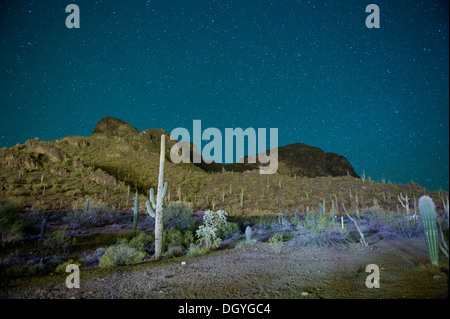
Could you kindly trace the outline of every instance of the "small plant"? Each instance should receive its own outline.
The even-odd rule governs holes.
[[[221,241],[217,234],[219,228],[227,223],[226,217],[228,214],[222,210],[217,211],[206,211],[203,218],[204,222],[203,223],[196,232],[196,234],[199,243],[205,246],[207,251],[211,250],[210,249],[218,247]]]
[[[109,246],[101,258],[99,265],[100,268],[106,268],[110,267],[132,265],[141,262],[146,257],[146,253],[137,249],[130,247],[126,244],[121,243],[113,246]]]
[[[280,254],[283,246],[284,245],[283,240],[283,234],[280,234],[278,233],[274,235],[269,239],[269,245],[271,246],[275,253]]]

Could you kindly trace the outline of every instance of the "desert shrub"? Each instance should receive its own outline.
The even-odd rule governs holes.
[[[423,236],[423,227],[420,221],[420,218],[415,219],[411,216],[399,215],[393,212],[384,212],[380,210],[372,210],[368,211],[365,211],[363,215],[367,224],[366,226],[369,231],[377,233],[383,238],[388,239],[410,238]]]
[[[173,228],[172,229],[166,230],[164,236],[164,248],[166,249],[170,246],[172,246],[183,245],[184,241],[184,237],[181,231],[177,229]]]
[[[64,229],[60,229],[53,232],[44,238],[41,243],[42,247],[47,251],[55,253],[58,252],[65,252],[69,250],[71,246],[77,241],[69,234],[71,233]]]
[[[276,223],[274,222],[273,221],[270,225],[270,229],[273,231],[283,233],[291,232],[294,228],[294,224],[292,224],[288,218],[282,215],[283,216],[278,216],[278,219]],[[295,219],[291,219],[291,221],[295,221]]]
[[[84,265],[89,266],[97,265],[100,262],[101,258],[105,252],[107,250],[104,248],[97,248],[95,251],[91,252],[85,252],[80,258],[80,260]]]
[[[281,250],[284,244],[283,241],[283,235],[279,233],[278,233],[274,235],[269,239],[269,244],[271,248],[276,252],[274,253],[280,254],[281,252]]]
[[[8,266],[9,267],[0,268],[0,278],[5,278],[10,279],[17,278],[30,277],[40,275],[44,275],[46,272],[45,266],[42,261],[36,263],[31,261],[21,264],[16,263]]]
[[[206,247],[201,245],[197,245],[193,243],[191,243],[187,251],[187,253],[186,255],[190,257],[194,257],[200,255],[205,254],[207,251]]]
[[[172,246],[180,246],[186,248],[188,248],[190,244],[194,241],[194,236],[192,232],[190,231],[182,232],[178,229],[172,228],[173,229],[166,230],[164,233],[164,249],[168,249]]]
[[[175,228],[181,231],[192,230],[195,225],[195,219],[192,215],[191,210],[181,203],[172,203],[167,205],[164,209],[164,222],[166,229]]]
[[[108,247],[105,252],[102,256],[98,267],[105,268],[119,266],[132,265],[143,261],[146,256],[146,253],[137,249],[130,247],[125,244],[119,244],[112,246]]]
[[[258,243],[258,240],[253,238],[247,241],[248,240],[245,240],[240,242],[234,247],[237,248],[238,248],[238,249],[246,246],[250,246],[255,244]]]
[[[2,232],[11,229],[14,225],[18,225],[21,221],[20,213],[23,205],[19,200],[11,199],[4,203],[5,204],[0,204],[0,232]]]
[[[64,219],[64,221],[73,225],[74,226],[79,227],[83,227],[91,225],[95,223],[95,217],[92,216],[92,217],[88,215],[81,211],[71,211],[69,212],[68,212]]]
[[[222,240],[217,236],[217,230],[225,224],[227,223],[226,217],[227,213],[222,210],[217,211],[206,211],[203,218],[203,223],[196,232],[196,235],[198,239],[198,243],[205,246],[207,251],[218,246]]]
[[[164,256],[168,258],[171,258],[181,256],[185,254],[185,249],[183,246],[179,245],[174,245],[176,246],[169,246],[168,250],[165,252]]]
[[[240,229],[238,223],[232,222],[227,222],[226,224],[222,224],[218,229],[217,232],[217,236],[223,240],[225,240],[232,237],[234,235],[238,233],[240,233]]]
[[[87,211],[85,210],[86,206],[86,200],[81,198],[76,200],[72,205],[72,211],[67,214],[64,220],[69,223],[75,226],[80,227],[86,227],[98,224],[102,216],[107,212],[107,208],[106,204],[101,201],[93,200],[89,200],[89,207]]]
[[[326,216],[313,215],[309,214],[303,221],[299,221],[296,225],[296,235],[293,242],[302,246],[326,246],[341,245],[350,242],[350,238],[347,230],[341,228],[340,224]]]
[[[153,251],[154,249],[154,236],[150,234],[143,232],[141,232],[135,237],[130,240],[127,245],[132,248],[149,253]]]
[[[190,245],[190,244],[194,242],[194,235],[192,231],[186,231],[184,234],[184,243],[183,241],[184,247],[188,248]]]

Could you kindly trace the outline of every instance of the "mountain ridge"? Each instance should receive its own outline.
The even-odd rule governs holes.
[[[36,138],[10,148],[0,149],[0,191],[3,198],[20,198],[29,209],[62,210],[71,210],[74,202],[90,198],[115,209],[128,211],[135,193],[139,194],[141,206],[147,200],[150,187],[156,188],[158,180],[160,143],[161,135],[166,134],[165,179],[169,184],[166,201],[182,201],[197,209],[225,209],[233,213],[272,213],[284,209],[305,209],[324,201],[330,203],[333,197],[349,206],[354,200],[353,195],[358,192],[360,204],[372,205],[376,197],[379,202],[384,202],[395,208],[396,197],[402,191],[413,197],[414,192],[418,195],[428,192],[418,184],[396,185],[389,183],[385,185],[360,179],[349,162],[344,157],[334,153],[327,153],[319,148],[300,143],[278,147],[279,163],[276,174],[264,175],[259,174],[259,163],[247,163],[248,157],[243,157],[243,163],[226,164],[212,163],[171,163],[169,149],[179,141],[171,140],[169,134],[164,129],[148,129],[141,131],[121,120],[107,116],[99,121],[90,136],[69,136],[51,141],[43,141]],[[191,149],[195,146],[190,142]]]

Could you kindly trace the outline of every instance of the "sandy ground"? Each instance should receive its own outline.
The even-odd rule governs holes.
[[[351,299],[367,299],[418,298],[423,299],[448,298],[448,260],[443,260],[439,267],[432,266],[429,261],[425,240],[421,238],[394,241],[382,240],[366,249],[361,249],[357,243],[343,249],[335,248],[290,248],[288,243],[280,255],[275,254],[266,242],[238,249],[222,249],[195,258],[181,257],[168,260],[146,262],[135,266],[117,268],[113,270],[93,269],[80,269],[80,289],[68,289],[65,284],[67,274],[16,280],[1,285],[0,298],[75,298],[79,299],[104,298],[120,298],[217,299],[257,299],[296,299],[300,298]],[[377,264],[380,270],[380,288],[367,289],[365,282],[368,275],[365,271],[368,264]]]

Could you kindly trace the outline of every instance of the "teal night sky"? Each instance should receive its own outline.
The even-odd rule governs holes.
[[[304,1],[273,0],[269,1],[246,0],[94,1],[2,1],[0,6],[0,147],[9,147],[35,137],[51,140],[71,135],[90,135],[97,121],[108,115],[121,119],[140,129],[163,128],[169,132],[176,127],[184,127],[192,131],[192,120],[201,119],[203,128],[217,126],[223,133],[226,127],[279,128],[279,146],[301,142],[346,156],[359,175],[364,170],[372,179],[408,183],[412,180],[430,189],[449,189],[449,10],[447,1],[386,0]],[[366,5],[376,3],[381,11],[381,29],[369,29],[365,27]],[[81,12],[81,29],[67,29],[65,7],[76,2]]]

